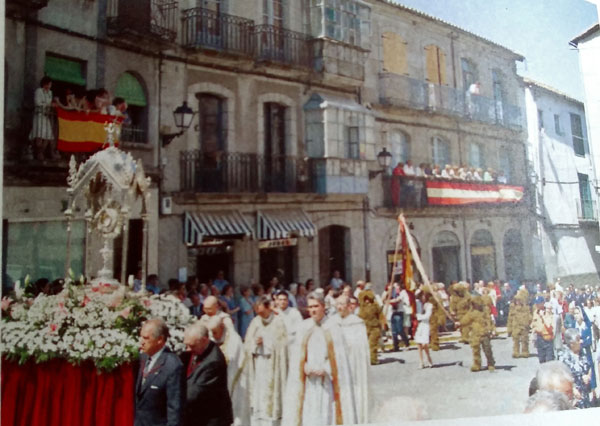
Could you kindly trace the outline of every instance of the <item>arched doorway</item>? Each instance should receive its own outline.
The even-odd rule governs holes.
[[[495,257],[495,248],[493,238],[490,232],[486,230],[481,229],[474,232],[472,237],[470,246],[471,252],[471,263],[472,277],[473,281],[481,280],[488,281],[496,279],[497,275]]]
[[[336,270],[340,271],[341,277],[344,281],[352,283],[351,270],[351,235],[350,228],[338,225],[331,225],[319,230],[319,249],[320,283],[324,286],[328,285],[334,271]]]
[[[398,249],[398,253],[395,252],[396,239],[396,235],[394,234],[390,236],[390,241],[388,244],[389,249],[386,251],[387,261],[387,268],[386,283],[389,282],[391,276],[393,282],[400,282],[404,277],[403,247],[401,245]],[[414,261],[414,255],[412,264],[413,268],[413,280],[418,283],[423,281]],[[415,236],[411,234],[418,254],[420,257],[422,254],[419,242]],[[391,275],[393,270],[393,276]]]
[[[503,249],[505,264],[506,280],[521,282],[523,275],[523,245],[520,232],[516,229],[510,229],[505,233],[503,241]]]
[[[446,284],[460,280],[460,243],[456,234],[450,231],[441,231],[435,235],[432,248],[433,279],[438,282],[442,282]]]

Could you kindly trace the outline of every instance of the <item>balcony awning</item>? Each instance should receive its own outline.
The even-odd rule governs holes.
[[[69,83],[81,86],[86,86],[86,80],[83,73],[83,66],[82,62],[71,60],[65,58],[48,55],[45,57],[44,73],[53,80]]]
[[[193,246],[201,244],[204,238],[237,238],[252,237],[253,233],[252,229],[248,223],[240,213],[235,211],[217,211],[213,212],[202,212],[200,213],[186,212],[184,218],[184,244]]]
[[[144,107],[147,105],[146,97],[143,88],[137,78],[133,74],[126,72],[119,77],[115,91],[115,97],[123,97],[129,105]]]
[[[314,237],[316,232],[316,228],[304,211],[297,209],[285,209],[281,210],[259,211],[257,215],[258,240],[270,240],[288,238],[296,236],[309,237]]]

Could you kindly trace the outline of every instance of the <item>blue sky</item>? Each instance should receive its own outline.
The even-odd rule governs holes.
[[[583,100],[583,86],[579,71],[578,53],[568,44],[570,40],[598,21],[596,6],[583,0],[396,0],[396,2],[416,9],[442,19],[518,52],[526,57],[526,63],[517,66],[520,74],[551,86],[578,99]]]

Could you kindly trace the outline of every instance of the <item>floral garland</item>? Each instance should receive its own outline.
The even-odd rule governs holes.
[[[185,327],[195,319],[179,299],[171,295],[154,295],[135,293],[128,287],[103,284],[93,286],[75,282],[68,278],[64,288],[58,295],[39,294],[35,299],[17,283],[14,298],[2,298],[2,327],[1,340],[3,356],[22,364],[31,359],[39,363],[58,358],[65,359],[71,363],[78,364],[84,361],[92,361],[99,370],[109,371],[121,365],[136,360],[139,355],[139,331],[144,320],[155,317],[164,318],[171,334],[166,345],[175,352],[184,351],[183,334]]]

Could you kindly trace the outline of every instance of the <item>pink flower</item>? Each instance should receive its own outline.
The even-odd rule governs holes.
[[[144,299],[143,302],[144,306],[146,307],[150,307],[152,305],[152,301],[148,299]]]
[[[50,333],[54,333],[56,332],[58,328],[57,324],[55,324],[51,323],[49,326],[50,330]]]
[[[119,315],[124,318],[126,319],[129,315],[131,311],[131,307],[127,307],[121,311]]]
[[[89,303],[91,299],[89,299],[86,295],[83,300],[81,305],[84,306],[88,305],[86,304]]]
[[[95,286],[94,286],[91,288],[93,292],[97,292],[99,291],[99,287]]]
[[[3,297],[0,303],[1,307],[1,310],[4,311],[8,310],[9,307],[12,302],[12,300],[8,297],[4,296],[6,297]]]

